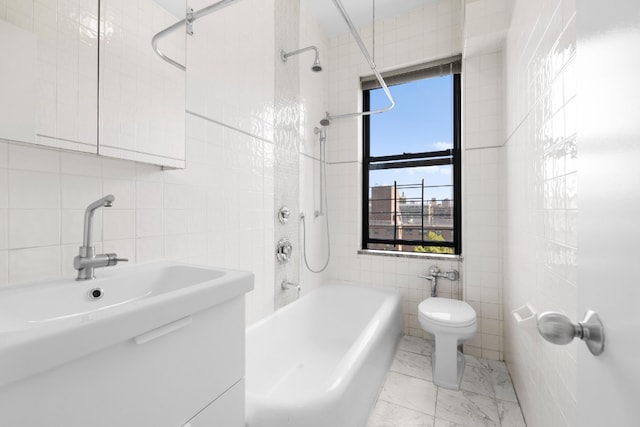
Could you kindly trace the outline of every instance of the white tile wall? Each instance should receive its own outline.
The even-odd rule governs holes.
[[[273,135],[274,81],[274,1],[247,0],[225,9],[226,42],[234,45],[222,50],[215,38],[215,14],[198,22],[195,27],[196,35],[189,38],[188,104],[194,114],[187,114],[187,168],[183,170],[164,170],[155,166],[40,147],[0,140],[0,284],[60,276],[73,277],[72,260],[81,242],[84,209],[88,203],[109,192],[115,195],[114,207],[97,211],[94,234],[98,251],[113,251],[135,263],[166,258],[253,271],[256,278],[255,289],[247,299],[247,320],[252,322],[273,311],[275,266],[274,193],[275,155]],[[226,94],[227,111],[233,110],[235,115],[210,117],[206,108],[217,105],[219,93],[206,88],[224,86],[226,81],[234,84]],[[22,19],[13,9],[31,2],[11,2],[12,8],[2,1],[0,5],[0,19],[10,15],[24,24],[33,26],[33,12]],[[55,107],[51,113],[53,130],[57,111]],[[242,66],[251,58],[256,61],[252,67]],[[196,8],[208,5],[210,1],[201,1]],[[214,67],[217,74],[205,77]],[[298,150],[292,159],[298,164]],[[235,92],[242,84],[247,87]]]
[[[306,243],[302,237],[302,227],[300,223],[300,279],[305,292],[315,288],[325,281],[328,276],[328,269],[320,273],[313,273],[304,264],[302,251],[307,250],[307,260],[311,268],[317,271],[326,261],[328,246],[326,232],[326,216],[315,217],[314,212],[320,209],[321,182],[320,144],[318,135],[314,133],[314,128],[319,127],[319,122],[328,110],[329,82],[330,69],[329,64],[330,55],[328,38],[307,9],[305,2],[300,2],[300,43],[294,48],[301,48],[313,45],[319,49],[320,61],[324,68],[322,72],[317,73],[310,70],[313,59],[313,53],[304,53],[288,60],[290,66],[297,63],[300,79],[300,103],[301,107],[300,122],[301,143],[299,160],[300,176],[299,202],[301,211],[306,215]],[[297,218],[293,218],[297,225]],[[292,50],[293,46],[286,50]]]
[[[502,115],[501,100],[502,88],[502,57],[500,53],[493,52],[464,57],[463,74],[463,201],[463,252],[465,256],[465,299],[477,310],[479,321],[479,333],[465,344],[465,352],[489,359],[504,360],[502,337],[503,326],[502,301],[502,247],[500,221],[501,197],[500,193],[501,167],[500,154],[503,141],[501,137]]]
[[[351,281],[371,286],[399,289],[403,296],[406,333],[419,336],[424,334],[417,321],[417,304],[428,296],[428,282],[417,276],[426,273],[430,265],[437,265],[444,270],[454,268],[460,271],[463,263],[456,261],[387,257],[357,254],[361,241],[360,221],[361,215],[361,137],[360,120],[354,118],[334,121],[329,128],[329,206],[332,249],[329,278]],[[371,25],[359,29],[365,44],[371,52],[379,69],[386,70],[451,56],[462,53],[462,11],[460,1],[437,0],[415,10],[375,22],[375,50],[371,49],[373,42]],[[330,39],[329,86],[329,112],[333,115],[361,111],[361,101],[359,77],[372,74],[369,67],[350,35],[346,33]],[[442,294],[459,298],[461,294],[460,283],[452,287],[445,279],[439,283]]]
[[[543,2],[516,1],[504,56],[506,141],[503,149],[505,205],[503,231],[504,305],[505,355],[528,426],[575,426],[576,391],[575,370],[575,343],[564,346],[545,345],[538,336],[533,325],[517,325],[509,312],[527,303],[536,311],[556,310],[576,319],[576,242],[575,219],[577,212],[576,166],[577,154],[575,119],[575,3],[571,0],[555,0]]]

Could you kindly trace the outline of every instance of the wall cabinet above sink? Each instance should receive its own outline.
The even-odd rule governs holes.
[[[170,13],[155,0],[140,0],[132,4],[116,0],[81,0],[74,2],[45,2],[34,0],[22,0],[0,8],[0,56],[11,59],[11,66],[0,69],[0,85],[3,95],[0,99],[0,138],[178,168],[185,168],[185,72],[162,61],[151,49],[151,39],[154,34],[183,18],[186,5],[185,0],[175,0]],[[176,31],[162,40],[162,49],[184,64],[186,48],[186,35],[184,31]]]
[[[175,16],[156,1],[150,0],[139,1],[133,6],[128,2],[113,0],[100,0],[100,21],[101,29],[99,63],[99,126],[98,153],[103,155],[180,168],[185,166],[185,72],[163,61],[151,48],[151,39],[155,34],[183,18],[186,11],[186,0],[174,0],[183,15]],[[173,31],[161,40],[161,50],[181,64],[186,64],[186,31]]]

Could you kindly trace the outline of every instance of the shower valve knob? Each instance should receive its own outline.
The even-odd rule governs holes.
[[[293,248],[291,243],[288,239],[284,238],[278,242],[276,255],[279,262],[282,263],[287,263],[290,259]]]
[[[278,215],[278,219],[280,223],[285,224],[287,223],[290,217],[290,211],[288,207],[284,206],[279,210]]]

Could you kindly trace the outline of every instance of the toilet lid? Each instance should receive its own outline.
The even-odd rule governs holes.
[[[470,325],[476,322],[476,312],[470,305],[463,301],[439,297],[433,297],[422,301],[419,305],[419,315],[428,320],[435,323],[447,326],[461,327]]]

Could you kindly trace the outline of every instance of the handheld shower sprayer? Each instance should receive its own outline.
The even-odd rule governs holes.
[[[315,50],[315,58],[310,70],[314,72],[318,72],[322,71],[322,67],[320,63],[319,56],[319,49],[315,46],[311,46],[304,48],[300,49],[290,52],[286,52],[282,50],[280,52],[281,61],[286,62],[288,57],[296,55],[309,50]]]
[[[323,223],[326,235],[326,257],[322,265],[319,269],[315,269],[310,266],[307,256],[307,252],[306,217],[304,213],[300,213],[300,217],[303,237],[303,257],[305,265],[310,272],[315,273],[320,273],[326,269],[330,260],[330,237],[328,212],[325,209],[327,205],[327,170],[326,154],[327,140],[327,127],[329,123],[327,119],[327,125],[322,123],[326,120],[322,119],[320,127],[314,127],[314,134],[319,135],[320,149],[320,157],[319,161],[320,165],[319,209],[314,211],[314,220],[320,217],[324,218]]]
[[[316,127],[314,129],[314,133],[320,135],[319,140],[321,144],[324,143],[326,143],[327,137],[327,133],[325,125],[320,128]]]

